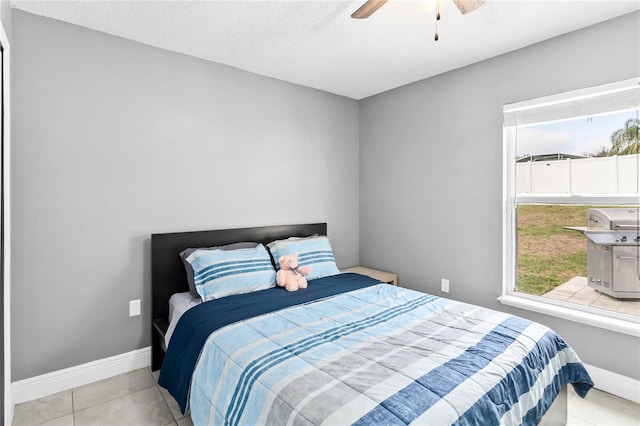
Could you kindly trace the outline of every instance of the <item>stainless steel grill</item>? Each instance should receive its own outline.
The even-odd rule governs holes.
[[[605,294],[618,298],[625,298],[640,299],[640,212],[638,207],[631,208],[593,208],[587,210],[587,227],[579,229],[588,237],[587,244],[587,269],[589,286]]]

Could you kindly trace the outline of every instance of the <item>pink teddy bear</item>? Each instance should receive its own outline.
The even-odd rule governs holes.
[[[276,280],[278,285],[285,288],[288,291],[294,291],[307,288],[307,279],[303,276],[310,274],[313,269],[309,266],[298,267],[298,254],[289,254],[281,256],[278,260],[281,269],[277,273]]]

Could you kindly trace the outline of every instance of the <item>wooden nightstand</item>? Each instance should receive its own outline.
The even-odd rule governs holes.
[[[343,269],[342,272],[352,272],[361,274],[366,275],[379,280],[379,281],[391,284],[397,286],[398,282],[397,274],[389,272],[374,269],[361,266],[356,266],[349,268]]]

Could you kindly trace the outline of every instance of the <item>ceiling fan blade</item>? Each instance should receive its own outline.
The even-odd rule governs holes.
[[[463,15],[464,14],[474,11],[485,3],[485,0],[452,0]]]
[[[363,19],[367,18],[385,4],[389,0],[368,0],[358,9],[351,15],[352,18],[357,19]]]

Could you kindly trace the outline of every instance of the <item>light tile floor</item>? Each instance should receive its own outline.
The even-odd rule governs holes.
[[[181,414],[176,402],[165,390],[157,385],[157,372],[151,373],[149,369],[141,369],[101,381],[65,391],[36,400],[16,405],[14,412],[13,425],[25,426],[40,425],[52,426],[109,425],[128,426],[132,425],[179,426],[192,426],[191,418]],[[569,386],[568,409],[568,425],[621,426],[630,425],[640,426],[640,405],[594,389],[590,391],[586,399],[579,398]]]
[[[569,386],[568,401],[568,425],[575,426],[581,425],[588,426],[611,426],[640,425],[640,404],[635,403],[630,401],[593,388],[589,392],[586,398],[583,399],[576,394],[571,386]]]
[[[575,277],[568,281],[558,286],[549,292],[542,295],[545,297],[593,307],[616,312],[640,317],[640,300],[626,299],[621,300],[599,292],[588,286],[587,277]]]
[[[16,426],[47,425],[45,426],[118,425],[193,426],[190,416],[182,415],[176,402],[166,390],[157,385],[157,372],[151,372],[147,367],[97,382],[58,393],[36,400],[16,405],[12,424]]]

